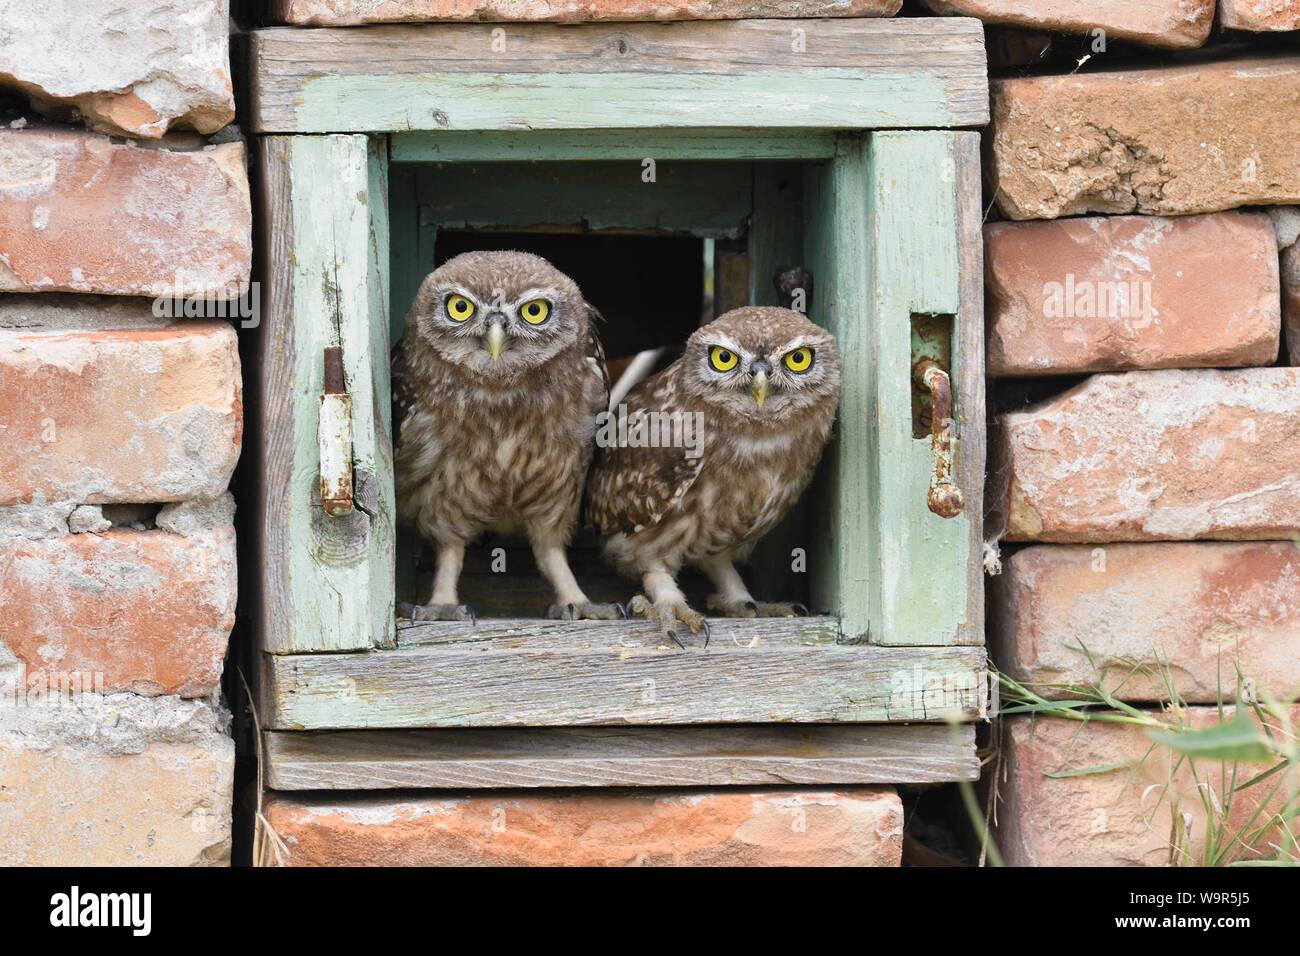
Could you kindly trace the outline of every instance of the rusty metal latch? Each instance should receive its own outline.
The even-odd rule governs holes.
[[[965,504],[963,492],[952,482],[953,454],[952,385],[948,374],[934,359],[924,358],[914,364],[913,374],[918,384],[929,392],[932,404],[931,419],[931,445],[934,462],[934,469],[927,497],[927,504],[932,513],[944,518],[952,518],[961,513]]]
[[[325,512],[334,518],[349,515],[354,508],[352,459],[353,441],[350,397],[345,388],[343,354],[340,346],[331,346],[324,349],[324,390],[320,400],[319,435],[320,482],[322,504]]]

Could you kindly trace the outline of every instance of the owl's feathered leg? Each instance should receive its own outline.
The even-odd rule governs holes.
[[[397,611],[399,616],[406,616],[415,621],[476,621],[472,608],[458,603],[457,592],[459,578],[463,564],[466,543],[459,539],[442,539],[437,542],[436,572],[433,589],[428,602],[422,606],[399,604]]]
[[[529,527],[528,532],[537,565],[555,591],[557,601],[546,609],[546,617],[550,619],[575,620],[613,620],[624,616],[621,606],[616,604],[600,604],[590,602],[578,583],[568,563],[565,542],[562,536],[551,527]]]
[[[758,602],[750,594],[730,555],[717,555],[700,561],[699,565],[707,574],[717,590],[708,598],[707,609],[731,618],[790,617],[806,615],[808,610],[801,604],[778,602]]]
[[[676,583],[674,575],[663,564],[656,564],[643,572],[643,585],[648,596],[636,595],[629,604],[630,611],[658,623],[664,636],[685,648],[679,637],[682,623],[694,634],[705,633],[705,647],[708,647],[709,633],[705,617],[691,608]]]

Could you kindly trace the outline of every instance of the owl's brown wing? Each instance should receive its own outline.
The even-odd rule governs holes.
[[[704,463],[702,454],[688,455],[688,448],[663,445],[659,447],[638,447],[619,441],[598,447],[596,463],[588,487],[586,519],[601,535],[632,534],[654,525],[677,504],[695,482]],[[628,428],[633,428],[638,414],[656,412],[692,414],[677,405],[674,370],[670,368],[645,380],[628,395],[625,403]]]
[[[597,329],[597,324],[604,321],[603,316],[595,307],[587,302],[587,336],[585,353],[587,360],[595,366],[603,386],[601,393],[602,397],[594,411],[599,412],[608,409],[611,385],[606,362],[606,356]]]
[[[399,340],[390,350],[391,413],[392,446],[395,451],[399,446],[401,425],[413,404],[414,394],[406,367],[406,359],[403,340]]]

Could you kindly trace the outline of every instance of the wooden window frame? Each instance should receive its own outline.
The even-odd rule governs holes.
[[[836,783],[974,778],[973,733],[915,727],[916,753],[891,750],[876,723],[983,719],[990,709],[983,631],[981,512],[984,459],[983,334],[978,133],[955,129],[988,121],[982,35],[975,20],[945,19],[900,21],[857,20],[508,27],[506,53],[489,76],[478,65],[492,38],[486,25],[433,25],[352,29],[269,29],[253,34],[251,128],[257,134],[264,306],[255,354],[250,444],[258,472],[254,608],[260,712],[269,752],[284,758],[270,785],[391,786],[394,759],[417,785],[491,786],[500,776],[459,777],[458,739],[519,763],[519,728],[541,728],[563,756],[539,762],[525,785],[572,784],[573,739],[563,727],[625,725],[654,755],[671,737],[675,783],[761,782],[768,770],[707,757],[708,735],[670,737],[687,724],[747,723],[757,749],[780,753],[800,724],[849,724],[855,733],[819,729],[834,759],[807,782]],[[803,186],[809,229],[801,251],[818,284],[811,316],[836,331],[846,363],[838,436],[830,451],[831,533],[825,535],[817,600],[839,614],[802,620],[717,622],[709,649],[667,650],[646,628],[614,622],[480,621],[476,628],[441,623],[406,641],[394,627],[395,516],[389,415],[390,175],[400,163],[528,160],[573,161],[662,159],[810,162]],[[956,414],[956,482],[966,497],[964,514],[943,520],[925,508],[933,461],[929,441],[914,436],[912,370],[918,316],[951,316],[951,366]],[[354,510],[341,518],[321,509],[317,442],[326,347],[341,346],[351,409]],[[607,754],[599,734],[588,734],[579,757],[606,769],[588,782],[640,780],[647,752]],[[759,276],[785,252],[756,216],[750,250]],[[397,742],[368,751],[354,732],[406,730]],[[426,758],[410,759],[414,729],[424,732]],[[797,30],[815,56],[785,51]]]

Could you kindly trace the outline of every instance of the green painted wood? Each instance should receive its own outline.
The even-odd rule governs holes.
[[[262,355],[264,512],[271,517],[262,562],[263,609],[261,647],[275,653],[353,650],[392,643],[393,529],[394,501],[388,403],[387,336],[389,241],[386,145],[364,136],[268,137],[261,151],[267,203],[268,337]],[[346,517],[326,517],[320,503],[318,429],[324,348],[342,346],[346,387],[351,395],[355,509]]]
[[[779,269],[804,265],[803,239],[804,229],[803,186],[804,168],[801,164],[781,163],[755,163],[753,180],[753,210],[747,235],[748,281],[746,305],[780,305],[773,279]],[[762,599],[808,602],[810,568],[805,560],[800,566],[804,571],[795,571],[795,549],[806,553],[814,547],[809,535],[807,499],[802,499],[790,514],[757,545],[750,557],[748,577],[751,591]]]
[[[639,162],[541,163],[436,164],[416,167],[416,186],[421,224],[460,229],[551,227],[586,231],[625,230],[685,233],[706,237],[740,236],[746,226],[751,206],[749,163],[656,162],[653,181],[645,181],[643,165]]]
[[[890,20],[753,20],[722,22],[554,25],[512,25],[495,47],[491,24],[400,25],[359,30],[273,28],[252,33],[250,117],[254,132],[358,132],[677,128],[843,129],[980,126],[988,121],[988,98],[982,30],[979,22],[958,17]]]
[[[810,317],[836,334],[843,364],[840,410],[835,436],[827,449],[820,472],[806,498],[810,521],[810,567],[814,606],[838,612],[846,639],[864,641],[876,635],[873,626],[874,569],[879,561],[877,532],[879,449],[876,443],[875,372],[876,331],[871,319],[866,145],[862,136],[844,136],[834,161],[808,170],[805,185],[806,227],[804,257],[816,280]]]
[[[739,129],[643,129],[597,130],[515,130],[466,133],[452,131],[392,133],[390,158],[393,163],[433,162],[586,161],[699,160],[822,160],[834,156],[836,133],[829,130],[774,130],[765,132]]]
[[[712,620],[713,642],[677,649],[649,622],[553,622],[534,620],[481,620],[475,628],[459,624],[420,625],[420,644],[407,645],[404,629],[398,649],[365,654],[266,655],[261,716],[268,730],[316,730],[386,728],[665,725],[731,723],[815,723],[968,720],[988,716],[987,665],[982,647],[896,648],[836,643],[834,618],[751,621]]]
[[[883,132],[870,136],[867,172],[871,286],[869,322],[876,332],[873,401],[879,481],[870,500],[878,519],[875,554],[868,568],[878,599],[873,605],[872,640],[878,643],[924,645],[981,642],[982,622],[971,618],[970,589],[979,583],[968,571],[981,563],[971,526],[980,522],[978,489],[971,489],[966,511],[950,520],[933,515],[926,505],[926,492],[934,464],[929,439],[914,437],[911,416],[912,327],[914,314],[959,316],[976,307],[968,298],[963,309],[962,224],[959,199],[958,140],[953,132]],[[964,365],[972,357],[968,340],[983,333],[965,320],[955,328],[954,349],[961,375],[981,373]],[[957,443],[957,455],[964,455],[967,443],[982,444],[982,429],[962,428]],[[958,408],[955,413],[982,416],[983,409]],[[974,189],[968,178],[962,176],[964,192]]]
[[[319,76],[303,79],[288,123],[295,132],[430,130],[444,128],[464,131],[512,129],[525,124],[540,129],[561,129],[730,126],[775,129],[800,126],[829,129],[967,125],[950,110],[949,93],[938,78],[916,71],[876,77],[845,69],[826,68],[812,72],[789,70],[750,75],[682,74],[532,74],[526,84],[501,84],[493,73],[473,74],[434,72],[413,76]]]

